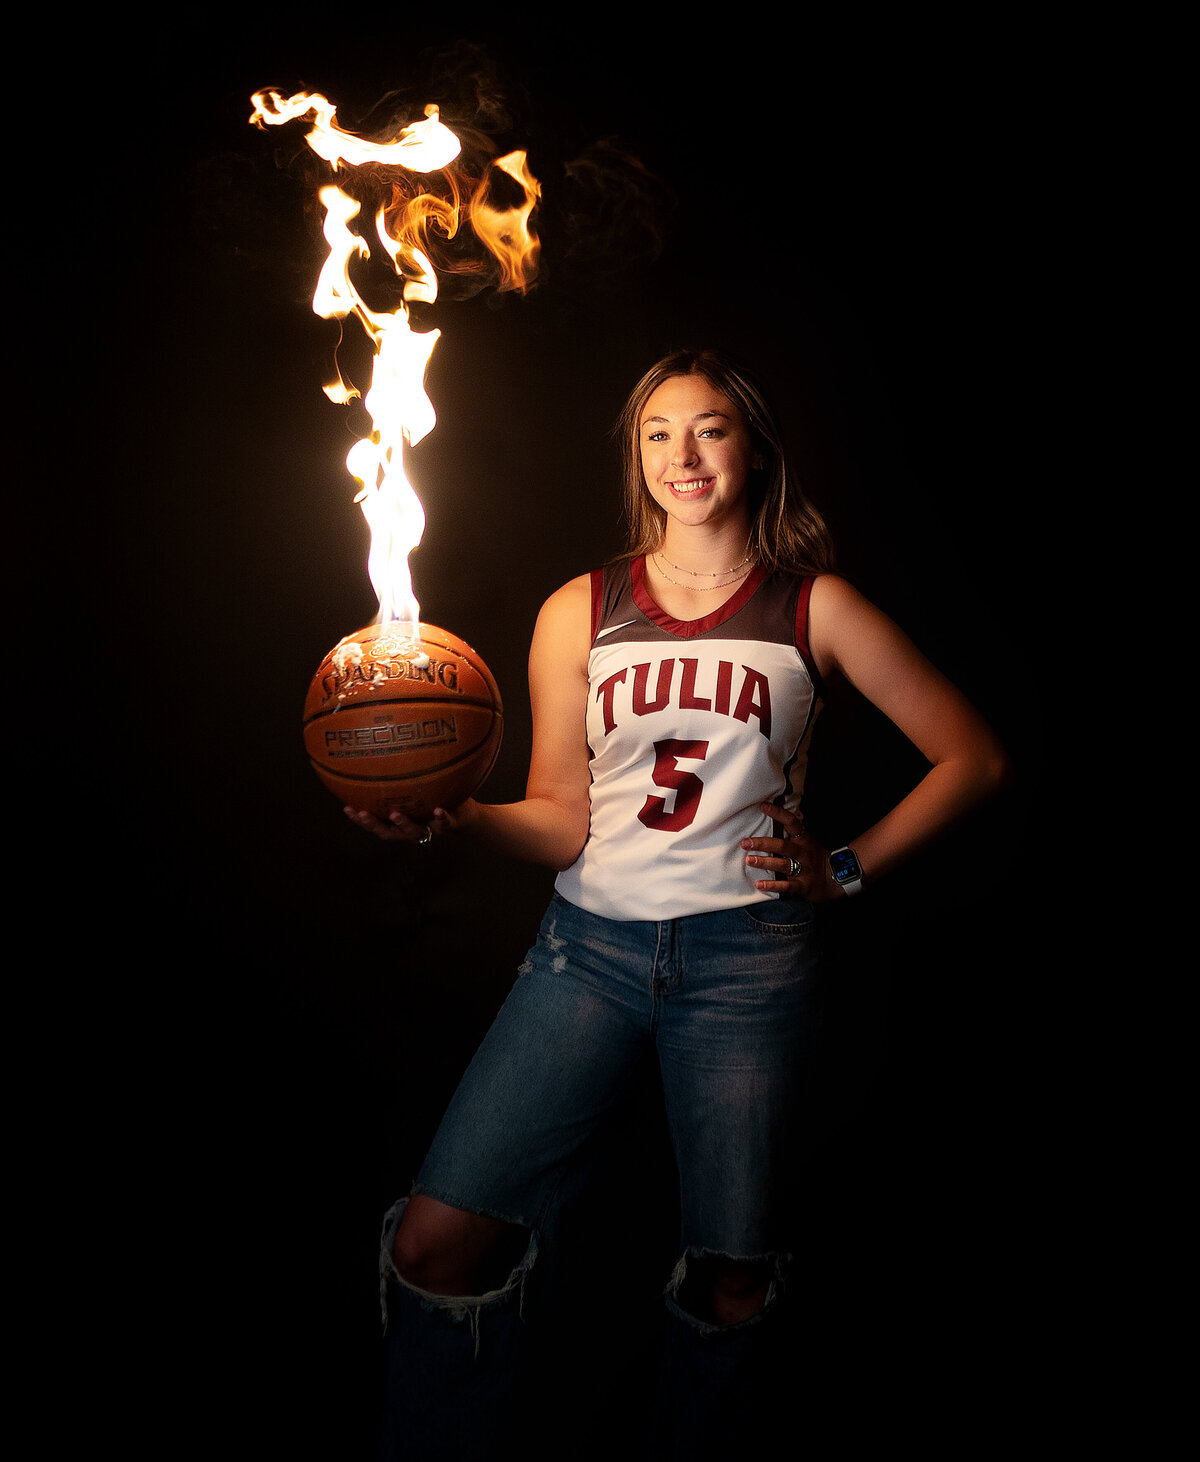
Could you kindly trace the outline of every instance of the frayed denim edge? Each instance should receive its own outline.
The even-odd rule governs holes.
[[[700,1247],[690,1247],[681,1255],[663,1293],[667,1310],[704,1335],[733,1333],[760,1324],[779,1302],[785,1289],[786,1275],[792,1261],[792,1255],[771,1253],[749,1256],[732,1255]],[[762,1308],[746,1319],[731,1325],[722,1325],[699,1320],[679,1305],[678,1296],[685,1279],[689,1259],[717,1258],[739,1263],[772,1263],[774,1270]]]
[[[445,1311],[453,1320],[469,1320],[476,1358],[480,1347],[479,1322],[482,1313],[509,1301],[516,1291],[518,1317],[523,1320],[526,1282],[538,1254],[537,1233],[530,1229],[530,1241],[525,1253],[502,1287],[479,1296],[446,1296],[424,1291],[403,1278],[397,1269],[392,1254],[394,1238],[408,1200],[406,1196],[396,1202],[384,1216],[379,1258],[380,1294],[383,1332],[386,1336],[388,1321],[388,1285],[395,1284],[416,1298],[425,1309]]]

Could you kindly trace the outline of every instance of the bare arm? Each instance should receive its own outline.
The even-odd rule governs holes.
[[[587,668],[591,634],[590,579],[585,575],[568,583],[548,599],[537,619],[529,657],[529,677],[533,730],[531,760],[524,801],[494,806],[470,801],[460,809],[455,821],[459,828],[488,847],[508,855],[561,869],[571,866],[587,839],[590,811],[590,754],[586,738]]]
[[[529,679],[533,724],[532,753],[524,800],[507,804],[485,804],[469,799],[455,809],[439,809],[429,821],[433,835],[457,833],[502,854],[560,869],[571,866],[586,841],[590,812],[589,750],[586,739],[587,667],[591,636],[590,579],[586,574],[566,584],[544,603],[536,624],[529,657]],[[394,841],[421,841],[427,829],[398,813],[387,822],[347,809],[347,815],[376,835]]]
[[[985,720],[960,691],[929,662],[898,627],[847,582],[830,574],[816,580],[810,604],[810,643],[820,672],[826,680],[839,672],[896,725],[930,763],[930,769],[913,790],[877,822],[851,840],[867,882],[873,882],[939,836],[1006,783],[1012,775],[1006,752]],[[745,846],[766,859],[750,858],[751,865],[776,870],[781,857],[798,856],[803,869],[799,879],[764,881],[759,887],[821,899],[840,894],[830,880],[825,854],[803,830],[801,820],[787,813],[781,820],[790,833],[788,839],[748,839]]]

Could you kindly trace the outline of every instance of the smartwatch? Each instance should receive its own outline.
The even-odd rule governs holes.
[[[852,849],[848,846],[832,851],[829,855],[829,865],[835,882],[846,895],[854,895],[861,891],[863,885],[861,864]]]

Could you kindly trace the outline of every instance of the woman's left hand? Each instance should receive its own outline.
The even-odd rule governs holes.
[[[785,837],[745,838],[740,845],[747,853],[746,863],[751,868],[762,869],[767,876],[755,882],[758,889],[812,902],[821,902],[845,896],[831,878],[827,850],[806,831],[800,814],[769,804],[762,804],[760,809],[785,830]]]

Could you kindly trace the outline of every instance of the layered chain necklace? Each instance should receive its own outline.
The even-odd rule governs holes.
[[[678,572],[687,574],[694,578],[702,577],[725,578],[730,575],[736,576],[727,582],[708,585],[685,584],[673,578],[656,561],[655,566],[658,572],[669,582],[678,587],[686,588],[694,592],[704,592],[729,587],[743,579],[750,571],[755,555],[750,553],[738,564],[727,570],[717,571],[693,571],[666,559],[660,551],[656,551],[651,557],[656,560],[660,559]]]

